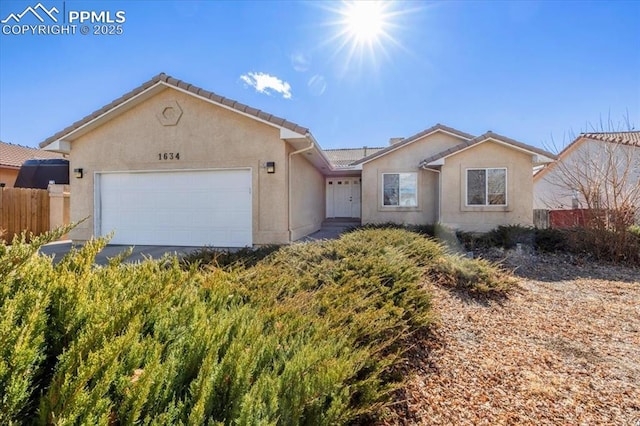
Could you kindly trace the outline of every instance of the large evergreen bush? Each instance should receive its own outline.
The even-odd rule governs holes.
[[[345,235],[341,240],[293,245],[246,263],[226,257],[224,269],[215,266],[216,256],[205,255],[214,264],[206,265],[194,258],[185,263],[169,257],[133,265],[123,264],[120,256],[104,267],[94,266],[95,255],[106,245],[106,239],[95,240],[72,252],[54,266],[50,258],[36,254],[40,245],[69,231],[64,229],[51,235],[0,247],[0,424],[305,424],[314,425],[364,422],[379,414],[402,379],[397,368],[406,349],[405,338],[432,325],[430,299],[421,282],[426,277],[442,277],[446,268],[436,266],[453,259],[440,244],[404,230],[362,230]],[[474,280],[473,273],[464,280]]]

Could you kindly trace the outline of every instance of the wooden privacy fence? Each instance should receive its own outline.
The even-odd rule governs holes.
[[[54,184],[45,189],[1,188],[0,197],[0,238],[10,243],[14,236],[24,231],[37,235],[62,225],[69,223],[69,197],[68,186]]]
[[[10,242],[16,234],[20,234],[24,230],[37,234],[48,231],[49,229],[49,194],[47,190],[41,189],[7,188],[2,188],[0,199],[0,227],[3,232],[2,236],[5,241]]]
[[[551,210],[549,213],[549,220],[551,228],[561,228],[584,227],[588,222],[588,209],[572,209],[570,210]]]

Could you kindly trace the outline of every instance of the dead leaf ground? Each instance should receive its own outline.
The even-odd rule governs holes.
[[[613,268],[610,273],[600,268],[593,278],[588,277],[590,269],[568,263],[555,266],[563,269],[560,275],[572,277],[551,282],[547,269],[544,281],[523,278],[517,290],[504,301],[478,300],[428,284],[434,296],[434,308],[441,319],[435,335],[422,340],[409,361],[412,375],[396,408],[397,416],[386,420],[388,424],[468,425],[530,424],[569,425],[589,424],[640,425],[640,274],[636,268]],[[617,280],[602,279],[608,275]]]

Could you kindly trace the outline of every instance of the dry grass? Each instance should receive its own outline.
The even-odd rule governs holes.
[[[505,300],[497,301],[472,299],[430,285],[435,312],[440,316],[440,325],[435,336],[422,341],[411,362],[412,377],[403,395],[404,401],[397,405],[398,418],[388,420],[388,424],[454,424],[458,425],[535,424],[600,424],[637,425],[640,420],[640,273],[635,269],[622,268],[610,273],[620,281],[580,277],[580,272],[570,279],[554,281],[521,280],[520,289]],[[572,265],[559,264],[564,269]]]

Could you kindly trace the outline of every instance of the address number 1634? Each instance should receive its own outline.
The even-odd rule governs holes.
[[[158,153],[158,159],[161,160],[180,160],[180,153],[176,152],[177,153],[169,152],[165,152],[163,153]]]

